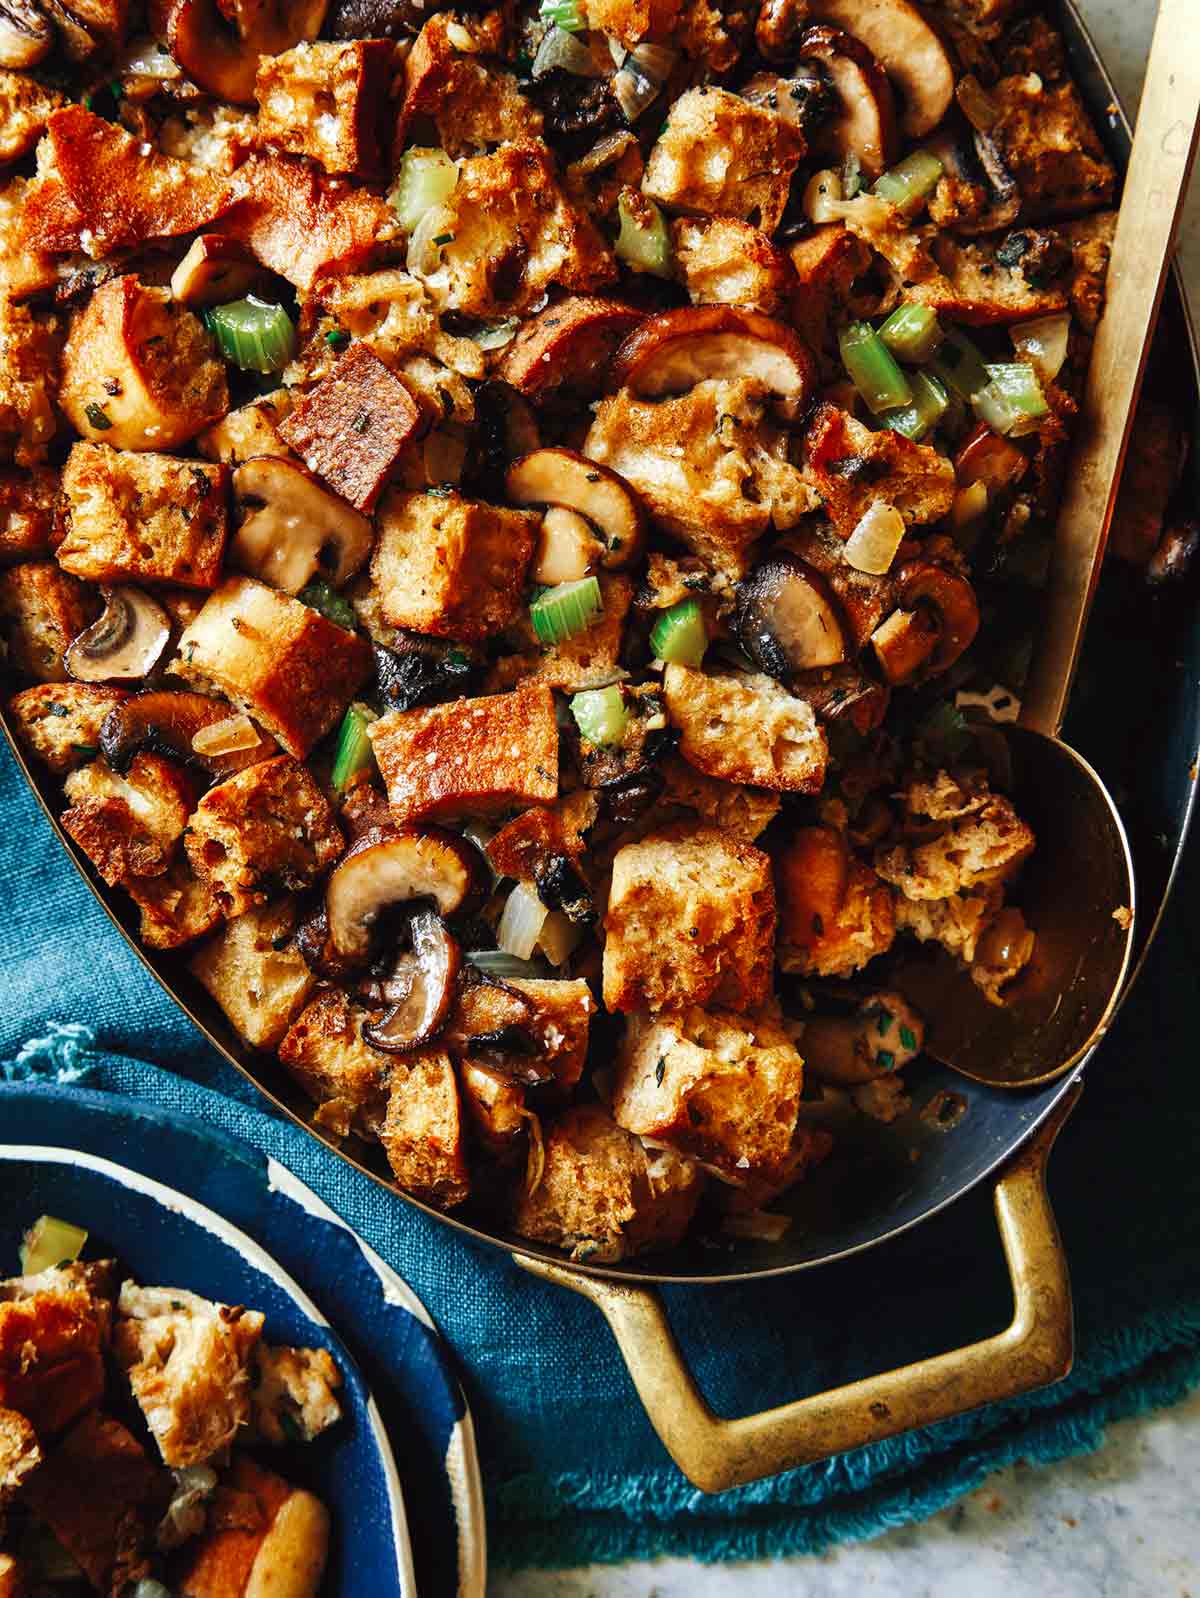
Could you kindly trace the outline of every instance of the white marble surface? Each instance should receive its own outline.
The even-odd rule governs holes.
[[[999,1473],[974,1494],[923,1524],[888,1533],[868,1543],[840,1547],[820,1558],[715,1567],[677,1560],[495,1578],[489,1586],[490,1598],[782,1598],[1018,1598],[1200,1598],[1200,1519],[1196,1512],[1194,1484],[1200,1476],[1200,1395],[1169,1411],[1114,1426],[1100,1453],[1040,1470],[1022,1467]],[[1155,16],[1154,0],[1081,0],[1082,10],[1130,111],[1136,102]],[[1194,307],[1200,308],[1200,184],[1196,181],[1181,236],[1181,256]]]

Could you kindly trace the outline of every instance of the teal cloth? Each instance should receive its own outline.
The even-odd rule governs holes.
[[[714,1498],[696,1493],[674,1468],[651,1431],[597,1312],[573,1295],[532,1282],[498,1252],[481,1250],[384,1193],[280,1118],[206,1045],[128,951],[62,853],[5,751],[0,774],[0,862],[8,909],[0,924],[0,1072],[62,1074],[199,1115],[278,1157],[314,1188],[413,1284],[456,1351],[478,1431],[489,1504],[492,1559],[501,1566],[564,1565],[675,1553],[714,1561],[809,1552],[928,1516],[1016,1459],[1042,1462],[1098,1448],[1110,1421],[1179,1399],[1200,1379],[1200,1093],[1197,1082],[1196,914],[1200,851],[1195,847],[1149,970],[1087,1077],[1087,1090],[1052,1159],[1051,1188],[1074,1273],[1079,1352],[1072,1376],[1055,1388]],[[667,1291],[668,1309],[702,1386],[719,1412],[743,1413],[988,1335],[1009,1318],[1011,1301],[987,1194],[977,1192],[890,1246],[834,1267],[753,1285]]]

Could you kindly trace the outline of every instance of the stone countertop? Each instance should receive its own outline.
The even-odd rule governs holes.
[[[1040,1598],[1189,1598],[1200,1593],[1200,1520],[1196,1516],[1194,1484],[1200,1476],[1200,1400],[1200,1395],[1172,1409],[1116,1425],[1099,1453],[1039,1469],[1022,1465],[998,1474],[978,1490],[925,1523],[894,1530],[866,1544],[840,1546],[820,1558],[712,1567],[678,1559],[497,1578],[489,1585],[490,1598],[778,1598],[783,1592],[820,1598],[939,1598],[1009,1598],[1014,1594],[1038,1593]],[[1149,0],[1080,0],[1081,9],[1130,112],[1139,92],[1157,7]],[[1179,250],[1193,305],[1200,308],[1200,184],[1196,181],[1185,219]]]

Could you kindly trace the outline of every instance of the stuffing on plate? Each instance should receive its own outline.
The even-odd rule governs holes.
[[[496,10],[430,10],[403,0],[167,0],[154,6],[21,0],[0,23],[0,604],[13,728],[63,788],[62,824],[171,975],[223,1010],[230,1046],[275,1057],[324,1137],[376,1142],[406,1192],[600,1263],[715,1233],[770,1240],[788,1225],[777,1206],[831,1150],[813,1101],[896,1118],[925,1027],[887,982],[897,940],[939,944],[1001,1005],[1032,957],[1018,876],[1037,839],[1007,795],[993,727],[1018,715],[1073,419],[1103,298],[1117,184],[1050,24],[1027,6],[788,0],[716,8],[686,0],[523,0]],[[320,1380],[296,1354],[260,1356],[258,1388],[229,1379],[213,1407],[175,1391],[157,1351],[178,1339],[243,1372],[254,1325],[132,1287],[115,1302],[112,1344],[168,1466],[189,1470],[241,1429],[277,1434],[254,1391],[325,1412]],[[1168,565],[1167,490],[1140,498],[1117,552]],[[1148,482],[1182,457],[1169,415],[1144,443]]]
[[[273,1347],[264,1340],[264,1316],[255,1310],[215,1303],[182,1288],[141,1286],[120,1275],[115,1261],[79,1261],[88,1233],[69,1223],[43,1215],[24,1236],[20,1276],[0,1282],[0,1595],[4,1598],[66,1598],[91,1591],[107,1598],[230,1598],[270,1593],[280,1598],[316,1598],[329,1550],[329,1515],[321,1501],[263,1462],[262,1451],[310,1441],[340,1420],[340,1371],[326,1350]]]

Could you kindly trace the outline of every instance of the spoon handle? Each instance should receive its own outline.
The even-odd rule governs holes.
[[[1022,708],[1021,723],[1046,734],[1057,735],[1065,713],[1086,621],[1095,589],[1170,258],[1196,150],[1200,99],[1200,41],[1196,33],[1195,0],[1161,0],[1151,48],[1108,272],[1106,308],[1097,332],[1079,416],[1078,439],[1058,520],[1042,629]]]

